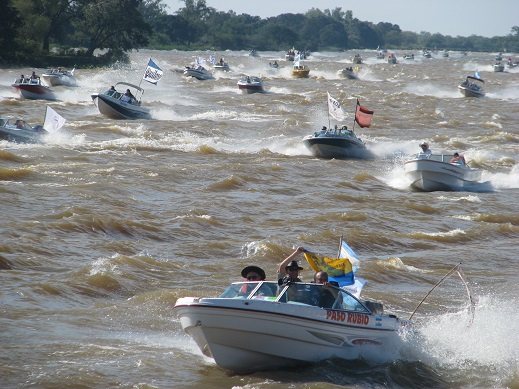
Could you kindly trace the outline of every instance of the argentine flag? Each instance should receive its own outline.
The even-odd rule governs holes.
[[[479,79],[481,78],[480,74],[476,68],[475,75],[475,77]]]

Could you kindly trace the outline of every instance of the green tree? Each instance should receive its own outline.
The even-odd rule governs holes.
[[[86,47],[86,55],[93,56],[95,49],[107,49],[111,51],[127,51],[147,46],[148,40],[147,36],[152,32],[151,27],[145,22],[142,15],[139,10],[142,0],[90,0],[82,9],[82,18],[76,21],[76,26]]]
[[[7,0],[7,3],[2,8],[0,15],[0,63],[5,64],[10,63],[17,53],[18,48],[17,46],[16,39],[18,35],[18,26],[20,22],[20,16],[17,10],[12,5],[12,1]]]

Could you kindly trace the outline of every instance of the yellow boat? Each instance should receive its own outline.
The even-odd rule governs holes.
[[[304,65],[294,65],[292,71],[291,70],[291,75],[296,78],[308,78],[309,76],[310,69],[308,66]]]

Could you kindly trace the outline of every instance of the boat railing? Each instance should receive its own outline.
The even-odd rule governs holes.
[[[429,154],[419,153],[415,155],[415,159],[426,159],[441,162],[447,162],[451,164],[451,160],[455,157],[454,154]],[[463,164],[460,162],[458,162],[458,164]]]
[[[219,297],[222,298],[232,298],[267,300],[294,305],[303,305],[312,306],[329,309],[334,309],[364,313],[369,314],[372,310],[362,302],[346,291],[334,286],[325,286],[321,284],[307,283],[291,283],[280,285],[276,282],[262,281],[235,282],[225,290]],[[384,309],[377,306],[377,314]]]

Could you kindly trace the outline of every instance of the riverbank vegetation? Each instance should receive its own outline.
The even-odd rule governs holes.
[[[474,35],[467,37],[442,35],[438,33],[402,31],[398,25],[387,22],[374,23],[357,19],[351,11],[340,8],[320,10],[314,7],[303,14],[289,13],[263,19],[257,16],[218,11],[207,5],[205,0],[183,0],[184,6],[172,13],[162,0],[5,0],[0,7],[0,64],[6,66],[20,64],[40,67],[49,66],[101,66],[125,60],[127,52],[144,48],[170,50],[234,50],[285,51],[291,48],[314,51],[388,48],[392,50],[420,50],[424,48],[443,50],[511,52],[519,52],[519,26],[512,26],[510,34],[504,36],[486,37]]]

